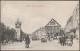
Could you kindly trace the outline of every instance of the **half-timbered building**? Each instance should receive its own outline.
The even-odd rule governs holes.
[[[52,18],[50,22],[45,26],[46,32],[46,34],[49,36],[47,37],[58,36],[60,32],[61,25]]]

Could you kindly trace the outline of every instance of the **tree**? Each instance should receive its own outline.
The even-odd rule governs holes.
[[[0,39],[1,41],[0,42],[4,43],[4,40],[8,41],[6,42],[13,40],[14,40],[15,34],[15,30],[16,29],[12,28],[11,29],[5,25],[3,24],[5,23],[1,23],[0,26],[1,26],[1,30],[0,37],[1,35]]]

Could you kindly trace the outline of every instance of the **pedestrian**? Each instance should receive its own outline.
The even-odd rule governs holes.
[[[66,38],[64,37],[62,37],[62,44],[63,46],[66,45]]]
[[[61,36],[59,39],[59,43],[61,44]]]
[[[73,35],[71,35],[71,41],[73,44]]]
[[[25,43],[27,48],[29,48],[30,40],[29,35],[27,35],[25,39]]]
[[[61,36],[60,38],[60,44],[62,45],[63,44],[63,40]]]

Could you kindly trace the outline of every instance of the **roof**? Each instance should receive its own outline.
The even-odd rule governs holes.
[[[56,22],[58,26],[59,24],[60,28],[62,26],[52,18],[48,24],[45,26],[54,25]]]
[[[21,24],[21,20],[20,22],[19,18],[17,18],[16,24]]]

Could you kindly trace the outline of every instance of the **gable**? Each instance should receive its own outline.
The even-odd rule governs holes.
[[[53,19],[51,19],[51,21],[45,26],[61,26]]]

